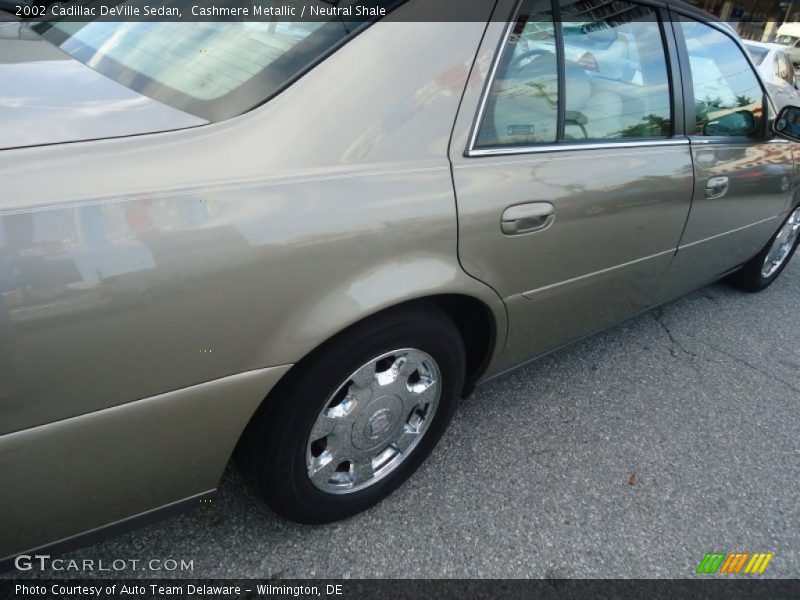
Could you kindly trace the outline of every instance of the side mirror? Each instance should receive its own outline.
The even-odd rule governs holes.
[[[782,108],[772,125],[772,132],[779,136],[794,141],[800,141],[800,107],[788,105]]]
[[[757,122],[753,112],[746,110],[740,110],[731,112],[709,119],[703,127],[703,134],[706,136],[747,136],[753,134],[757,127]]]

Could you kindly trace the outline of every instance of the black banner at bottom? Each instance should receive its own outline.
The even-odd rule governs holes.
[[[721,578],[688,580],[190,580],[142,579],[118,580],[98,579],[0,580],[0,598],[7,599],[43,598],[48,599],[82,598],[163,600],[176,598],[233,600],[254,598],[295,599],[323,598],[327,600],[372,600],[446,598],[495,600],[525,598],[559,599],[563,598],[595,600],[625,598],[706,598],[711,599],[760,598],[767,599],[800,598],[800,580],[763,580]]]

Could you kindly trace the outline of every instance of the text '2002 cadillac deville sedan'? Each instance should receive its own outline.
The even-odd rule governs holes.
[[[449,22],[440,16],[461,3],[407,0],[377,23],[354,26],[339,19],[313,23],[48,23],[9,41],[0,59],[0,211],[0,557],[7,557],[169,508],[182,508],[213,492],[233,451],[270,507],[288,519],[317,524],[353,515],[390,494],[420,465],[445,430],[460,396],[492,376],[721,277],[748,292],[763,289],[778,277],[797,245],[800,216],[791,139],[798,139],[798,108],[788,107],[777,116],[754,66],[731,29],[680,3],[649,1],[615,1],[615,17],[597,18],[584,0],[478,0],[468,4],[481,18]]]

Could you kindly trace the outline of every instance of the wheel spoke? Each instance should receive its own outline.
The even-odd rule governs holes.
[[[336,469],[337,465],[332,452],[326,449],[319,457],[314,458],[309,466],[308,472],[310,479],[318,485],[325,485],[330,479]]]
[[[400,397],[407,417],[414,409],[423,408],[435,399],[438,394],[438,382],[434,381],[418,392],[415,392],[406,388]]]
[[[330,435],[326,438],[327,444],[327,448],[330,449],[333,454],[335,459],[339,462],[347,459],[352,450],[349,434],[345,430],[340,432],[338,431]]]
[[[405,418],[408,418],[411,412],[420,407],[423,398],[420,395],[412,393],[406,390],[400,397],[403,407],[403,413]]]
[[[374,471],[371,456],[362,456],[354,461],[355,477],[355,483],[358,484],[368,481],[374,477]]]
[[[319,415],[313,427],[309,437],[311,441],[316,441],[326,437],[333,433],[336,429],[337,425],[337,420],[325,413]]]
[[[406,452],[415,442],[419,438],[420,434],[418,427],[406,424],[400,436],[393,444],[396,449],[402,453]]]
[[[369,387],[375,383],[376,375],[374,363],[368,363],[360,368],[352,377],[351,380],[356,389],[364,389]]]
[[[400,373],[402,375],[407,376],[414,372],[420,365],[423,359],[419,352],[413,351],[408,351],[403,358],[405,358]]]

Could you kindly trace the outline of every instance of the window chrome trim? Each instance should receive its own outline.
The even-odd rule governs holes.
[[[560,143],[548,143],[525,146],[516,146],[476,149],[472,148],[466,153],[466,157],[497,156],[572,151],[606,149],[689,145],[689,138],[679,136],[669,138],[633,141],[629,140],[622,140],[615,142]]]
[[[497,50],[495,51],[495,55],[484,86],[477,114],[472,125],[472,130],[465,156],[470,157],[475,150],[475,146],[491,89],[493,83],[498,69],[500,61],[517,20],[524,0],[519,0],[515,7],[511,20],[507,23]]]

